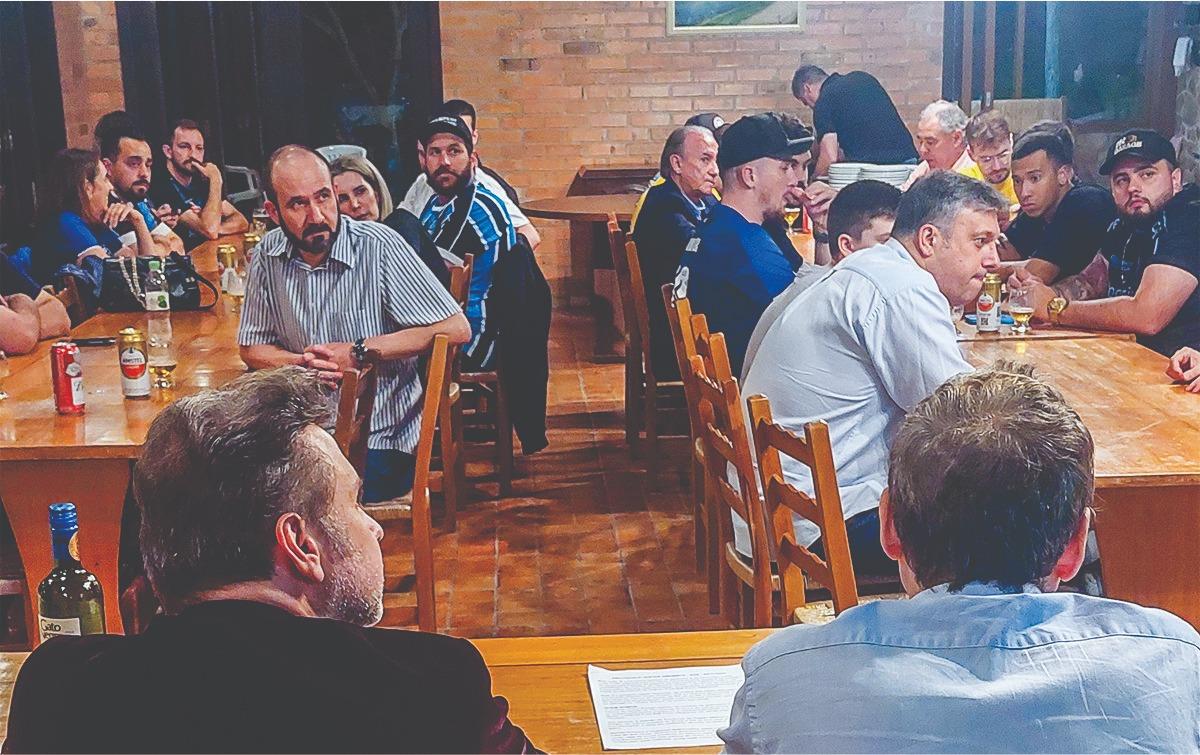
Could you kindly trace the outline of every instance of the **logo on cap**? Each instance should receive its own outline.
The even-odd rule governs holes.
[[[1128,150],[1142,147],[1143,143],[1139,135],[1135,134],[1129,134],[1118,140],[1114,146],[1113,150],[1114,154]]]
[[[714,129],[721,128],[726,123],[722,117],[718,115],[715,115],[712,120],[712,124]]]

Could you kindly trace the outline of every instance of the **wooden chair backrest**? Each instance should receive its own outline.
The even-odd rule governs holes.
[[[420,419],[420,433],[415,453],[415,470],[411,504],[412,508],[414,565],[416,573],[416,594],[418,625],[422,631],[437,632],[432,520],[429,488],[435,435],[442,403],[449,399],[455,351],[449,344],[448,336],[441,334],[435,337],[429,360],[424,399]]]
[[[626,251],[626,235],[620,228],[615,213],[609,213],[607,227],[608,240],[617,280],[624,324],[627,361],[634,354],[645,364],[641,356],[644,350],[648,333],[644,331],[638,318],[634,300],[636,293]]]
[[[364,476],[370,425],[376,394],[378,372],[372,359],[359,370],[349,370],[344,373],[340,389],[334,437],[343,454],[356,470],[360,477]]]
[[[641,353],[645,371],[648,375],[654,373],[650,351],[650,329],[648,305],[641,268],[636,245],[634,241],[627,241],[623,250],[629,275],[631,296],[638,329],[641,337]]]
[[[450,267],[450,292],[452,296],[465,311],[469,300],[470,286],[473,270],[474,254],[466,254],[462,265]]]
[[[706,335],[698,340],[698,354],[691,358],[691,369],[699,394],[705,444],[706,481],[716,501],[737,514],[747,523],[750,532],[754,598],[754,621],[756,626],[772,626],[772,593],[770,535],[754,470],[753,456],[738,385],[731,372],[723,333]],[[727,514],[721,516],[721,543],[732,543],[732,524]],[[727,469],[733,467],[738,483],[736,487],[729,482]]]
[[[62,277],[63,289],[54,294],[64,306],[68,314],[72,327],[76,326],[87,319],[90,315],[80,294],[76,280],[74,276],[66,275]]]
[[[755,395],[746,400],[753,430],[766,513],[771,518],[775,535],[775,548],[781,587],[784,621],[791,621],[796,609],[806,605],[805,575],[830,591],[836,615],[858,604],[858,595],[829,436],[828,424],[822,421],[805,423],[803,439],[773,421],[769,401],[765,396]],[[810,496],[785,481],[781,462],[781,452],[810,468],[814,485],[814,495]],[[818,525],[825,554],[824,560],[796,542],[793,513]]]
[[[692,328],[692,311],[688,297],[675,298],[673,287],[669,284],[664,284],[661,289],[665,309],[674,344],[679,371],[683,384],[693,439],[700,437],[702,425],[700,419],[698,389],[695,385],[691,369],[691,357],[696,355],[695,339]]]

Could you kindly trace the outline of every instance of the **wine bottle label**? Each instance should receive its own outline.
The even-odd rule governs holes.
[[[81,621],[78,617],[74,618],[50,618],[39,615],[39,641],[43,642],[52,637],[59,636],[82,636]]]

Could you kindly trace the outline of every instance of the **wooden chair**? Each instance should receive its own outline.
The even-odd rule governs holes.
[[[467,492],[463,451],[463,419],[462,392],[458,377],[457,358],[451,368],[453,379],[449,385],[439,411],[439,444],[442,472],[440,476],[432,481],[432,489],[442,493],[444,504],[443,527],[450,532],[456,531],[457,509]],[[450,293],[465,311],[473,267],[474,254],[465,254],[463,265],[450,267]]]
[[[375,353],[368,351],[368,361],[361,369],[344,371],[340,389],[334,438],[343,454],[362,478],[365,474],[366,460],[370,430],[370,422],[375,402],[378,372],[375,366]]]
[[[739,389],[731,371],[723,333],[697,337],[697,354],[691,358],[692,372],[699,390],[701,421],[704,427],[706,476],[705,489],[711,505],[719,509],[720,542],[724,551],[724,566],[721,570],[721,597],[725,615],[734,624],[740,626],[769,627],[773,625],[774,592],[778,587],[778,579],[771,574],[770,532],[765,516],[754,469],[754,462]],[[731,513],[737,513],[748,525],[751,543],[751,559],[748,563],[734,547]],[[738,482],[736,487],[730,483],[727,474],[731,466]]]
[[[368,506],[367,511],[380,523],[410,518],[413,526],[413,546],[418,626],[423,631],[436,632],[435,581],[430,500],[430,469],[440,408],[452,383],[452,373],[454,354],[445,335],[437,335],[429,361],[428,375],[420,421],[420,434],[416,452],[414,483],[412,491],[402,498]]]
[[[626,441],[635,451],[639,451],[651,476],[657,472],[659,430],[658,425],[659,413],[658,400],[665,390],[682,390],[682,381],[659,381],[655,375],[651,350],[649,312],[636,244],[626,238],[617,221],[615,214],[609,213],[608,237],[617,277],[625,325],[625,381]],[[644,446],[637,448],[644,431]]]
[[[707,506],[704,482],[705,475],[703,425],[701,421],[699,390],[691,370],[691,358],[696,355],[695,338],[692,328],[692,312],[689,300],[685,297],[675,299],[672,285],[663,285],[661,291],[681,376],[688,413],[691,437],[691,485],[697,570],[705,572],[707,576],[710,613],[720,612],[719,589],[719,550],[717,544],[718,526],[714,507]]]
[[[76,326],[90,317],[92,313],[88,311],[86,305],[79,292],[76,280],[73,276],[65,275],[62,279],[63,288],[59,291],[55,295],[64,306],[67,311],[72,327]]]
[[[452,296],[465,311],[468,303],[470,284],[473,272],[474,254],[465,254],[463,265],[450,267],[450,286],[449,290]]]
[[[858,604],[859,598],[841,503],[827,424],[821,421],[805,423],[803,439],[773,422],[768,398],[756,394],[747,400],[766,512],[772,521],[775,535],[774,545],[781,591],[782,615],[786,623],[799,621],[807,604],[806,577],[830,591],[835,615]],[[812,473],[815,494],[811,497],[785,481],[780,457],[782,453],[806,465]],[[795,540],[793,514],[798,514],[818,526],[826,557],[822,560]]]

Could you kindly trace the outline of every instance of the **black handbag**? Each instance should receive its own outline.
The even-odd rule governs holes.
[[[149,270],[150,257],[111,257],[103,260],[101,287],[99,299],[99,309],[110,312],[144,311],[143,294]],[[175,311],[211,309],[219,300],[219,290],[209,281],[197,273],[190,259],[176,252],[165,258],[161,258],[167,282],[171,309]],[[202,305],[202,287],[212,292],[213,298],[211,302]]]

